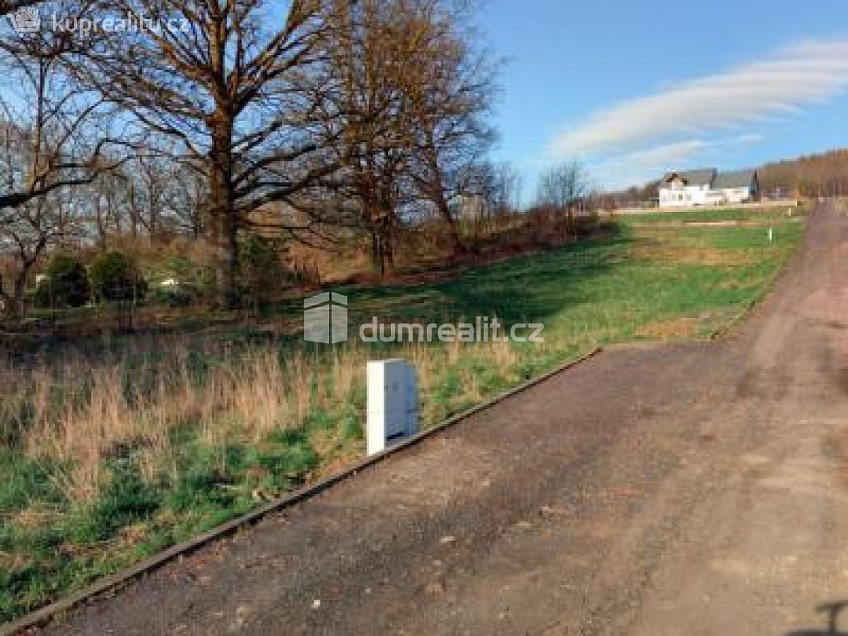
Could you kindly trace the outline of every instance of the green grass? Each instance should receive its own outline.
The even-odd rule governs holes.
[[[630,224],[638,224],[664,222],[679,223],[702,222],[739,221],[753,222],[775,220],[782,221],[788,218],[802,216],[806,212],[802,209],[788,204],[785,206],[762,208],[732,209],[720,208],[694,208],[690,210],[674,212],[656,212],[640,214],[634,214],[626,216],[626,222]],[[786,212],[791,209],[792,211],[791,217]]]
[[[33,414],[28,400],[1,412],[0,435],[7,447],[0,451],[0,619],[8,620],[179,541],[209,529],[256,506],[255,490],[278,495],[362,455],[365,396],[361,365],[364,359],[398,355],[417,358],[422,376],[423,425],[429,426],[600,344],[645,339],[687,339],[707,336],[766,291],[799,242],[804,225],[777,212],[759,213],[704,210],[690,213],[647,215],[620,219],[616,230],[593,240],[466,271],[444,282],[366,287],[350,286],[334,290],[348,295],[353,324],[377,318],[405,322],[451,322],[495,315],[503,323],[544,322],[544,344],[514,343],[505,348],[435,344],[417,347],[347,343],[334,348],[302,344],[296,331],[269,336],[251,328],[217,327],[204,337],[228,353],[210,353],[208,349],[190,350],[186,364],[194,381],[201,385],[226,356],[248,356],[259,350],[277,351],[286,370],[295,350],[308,359],[313,375],[302,389],[315,396],[300,425],[253,436],[227,433],[244,425],[227,412],[210,425],[222,433],[211,438],[195,420],[173,424],[158,455],[142,440],[130,439],[112,449],[102,463],[102,488],[91,502],[70,498],[65,480],[71,465],[29,454],[20,440]],[[124,392],[131,397],[142,387],[154,387],[156,378],[143,375],[167,366],[171,352],[165,349],[120,357]],[[686,227],[683,222],[692,220],[765,219],[775,228],[775,240],[770,244],[762,226]],[[336,386],[320,374],[332,367],[334,355],[357,373],[353,382]],[[271,319],[296,323],[303,306],[297,297],[280,305]],[[57,387],[51,400],[67,399],[68,387]],[[99,350],[85,364],[98,365]],[[54,351],[57,365],[64,352]],[[155,364],[142,365],[141,356]]]
[[[540,353],[562,360],[563,353],[588,346],[637,337],[640,329],[674,318],[691,318],[697,322],[697,335],[708,334],[755,296],[762,293],[796,245],[804,228],[797,220],[774,216],[775,241],[769,244],[764,228],[744,226],[655,228],[642,217],[621,220],[619,231],[609,236],[467,272],[453,281],[432,285],[340,289],[349,295],[353,321],[366,320],[372,315],[396,321],[441,322],[476,316],[497,316],[507,324],[522,321],[545,322],[545,347],[529,347],[522,353],[531,360]],[[751,219],[752,213],[721,211],[721,218]]]

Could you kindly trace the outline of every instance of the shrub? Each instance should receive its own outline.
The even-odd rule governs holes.
[[[172,306],[184,306],[192,304],[201,298],[210,296],[214,289],[214,270],[184,255],[174,255],[157,261],[149,265],[146,270],[146,278],[150,283],[151,293],[155,301]]]
[[[254,234],[249,234],[241,242],[239,248],[240,254],[239,291],[243,300],[252,305],[265,305],[273,298],[275,292],[280,291],[287,277],[280,261],[279,255],[273,243],[267,239]]]
[[[167,286],[159,285],[155,286],[152,291],[152,298],[157,303],[174,307],[186,307],[192,304],[196,297],[190,287],[180,284]]]
[[[98,300],[117,301],[143,298],[147,290],[147,285],[133,261],[124,253],[114,250],[103,253],[96,258],[90,269],[89,277],[93,294]]]
[[[79,307],[84,305],[88,302],[90,295],[89,283],[84,265],[73,256],[59,253],[54,255],[46,272],[46,276],[37,286],[34,300],[37,307]]]

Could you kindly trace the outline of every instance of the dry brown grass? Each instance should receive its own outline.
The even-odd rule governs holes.
[[[638,329],[635,335],[655,339],[674,339],[691,338],[697,335],[698,329],[698,319],[690,317],[679,317],[673,319],[650,323]]]
[[[657,243],[651,243],[633,248],[631,254],[633,258],[676,265],[740,266],[754,263],[756,258],[747,252],[742,250],[731,251],[701,246],[692,246],[668,245],[661,242]]]
[[[151,481],[164,470],[173,470],[172,431],[183,425],[195,427],[202,442],[218,447],[229,442],[259,444],[272,431],[303,428],[316,409],[327,413],[364,395],[364,379],[368,350],[352,346],[319,359],[297,349],[285,354],[272,346],[234,353],[207,343],[201,351],[189,349],[193,341],[170,338],[157,344],[137,342],[124,351],[97,356],[70,355],[50,366],[0,367],[2,415],[30,411],[30,420],[17,431],[7,433],[26,456],[60,465],[54,478],[71,501],[90,502],[96,499],[109,475],[103,460],[132,453],[144,477]],[[500,377],[509,377],[519,358],[508,342],[465,344],[454,342],[439,347],[423,343],[402,345],[393,353],[415,362],[426,422],[439,418],[440,409],[428,401],[449,369],[468,356],[495,370]],[[331,462],[351,450],[335,431],[313,440],[321,460]],[[482,401],[489,390],[467,369],[460,370],[464,395],[458,397],[462,403]],[[198,355],[207,365],[200,377],[191,363]]]
[[[88,362],[73,358],[52,368],[4,369],[3,407],[8,413],[31,406],[32,417],[26,429],[18,432],[21,449],[30,457],[57,460],[69,469],[59,477],[62,489],[74,500],[91,501],[98,493],[103,481],[102,460],[121,451],[122,445],[138,449],[143,474],[153,476],[168,453],[172,429],[182,424],[198,424],[203,438],[212,443],[235,439],[252,444],[273,430],[302,427],[312,407],[316,386],[335,386],[348,393],[355,374],[353,359],[339,357],[328,371],[320,371],[299,352],[285,360],[273,349],[221,357],[200,381],[190,373],[187,349],[180,348],[164,362],[146,356],[134,375],[140,378],[159,376],[151,388],[128,398],[126,368],[120,361],[108,361],[98,368],[89,368]],[[318,381],[317,375],[329,376]]]

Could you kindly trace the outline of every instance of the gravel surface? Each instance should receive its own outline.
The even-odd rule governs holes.
[[[114,595],[78,609],[43,631],[64,634],[621,634],[670,635],[832,634],[820,604],[848,599],[848,291],[848,218],[827,203],[814,213],[804,247],[769,298],[731,335],[716,342],[615,349],[595,357],[385,461],[313,499],[157,571]]]

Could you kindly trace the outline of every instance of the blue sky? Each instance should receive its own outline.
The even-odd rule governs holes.
[[[495,113],[501,137],[494,156],[513,163],[523,172],[523,199],[530,200],[535,194],[537,174],[547,165],[576,158],[585,164],[598,187],[613,188],[649,181],[667,169],[705,166],[732,169],[848,145],[848,3],[844,0],[715,0],[698,4],[656,0],[484,0],[480,24],[494,53],[507,58],[500,77],[502,91]]]

